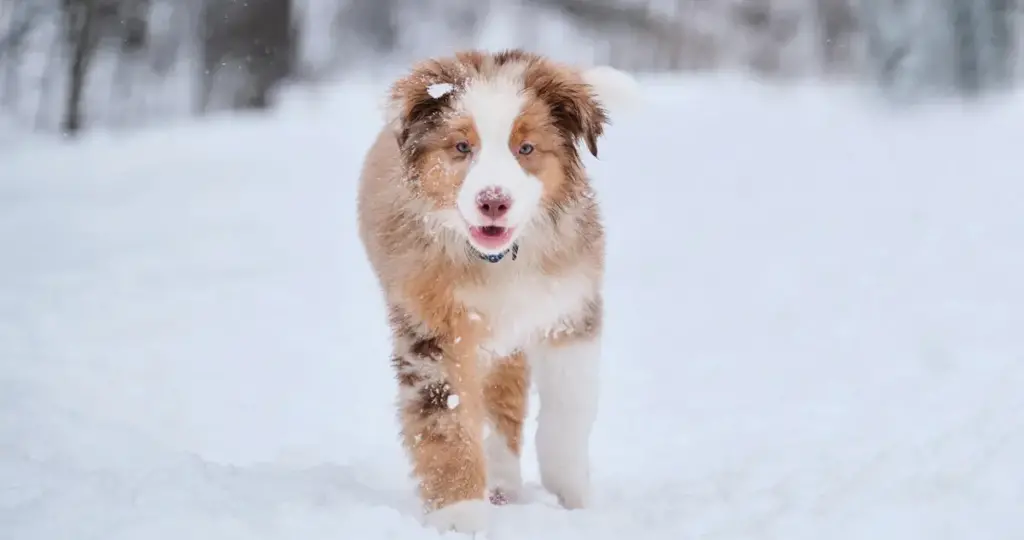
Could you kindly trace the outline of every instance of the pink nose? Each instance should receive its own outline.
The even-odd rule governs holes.
[[[476,201],[479,212],[486,217],[493,219],[499,219],[505,216],[508,212],[512,204],[512,199],[502,189],[495,187],[490,187],[481,191],[476,197]]]

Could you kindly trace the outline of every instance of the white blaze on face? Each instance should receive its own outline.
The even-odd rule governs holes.
[[[480,141],[469,170],[457,198],[457,206],[463,218],[472,226],[482,226],[492,224],[478,209],[477,198],[482,191],[498,188],[513,200],[501,225],[513,229],[523,226],[531,217],[539,203],[543,192],[543,183],[522,169],[510,144],[510,138],[514,123],[521,113],[525,100],[521,79],[515,73],[493,79],[469,83],[459,101],[458,108],[473,119]]]

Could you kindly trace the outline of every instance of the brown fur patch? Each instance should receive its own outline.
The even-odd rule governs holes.
[[[442,357],[442,351],[437,338],[431,337],[424,337],[416,340],[410,348],[411,352],[425,359],[436,361],[440,361]]]
[[[464,500],[481,499],[486,489],[486,470],[480,435],[480,420],[467,410],[464,403],[454,410],[443,409],[439,407],[426,414],[422,403],[410,403],[402,412],[403,442],[412,457],[414,475],[419,481],[419,493],[426,510],[436,509]]]
[[[391,359],[391,364],[394,371],[396,379],[402,387],[407,387],[416,386],[425,380],[417,371],[413,364],[400,355],[393,355]]]
[[[522,447],[522,430],[527,410],[527,403],[529,384],[529,371],[525,356],[521,352],[497,362],[484,381],[484,396],[487,413],[496,430],[504,437],[512,454],[519,457]]]
[[[442,412],[446,412],[449,408],[449,400],[452,396],[451,387],[447,382],[433,382],[425,385],[420,389],[420,398],[419,402],[420,410],[420,415],[425,419]]]
[[[525,142],[534,146],[533,152],[527,155],[517,155],[520,165],[529,173],[541,181],[544,188],[544,199],[547,204],[555,207],[581,194],[588,186],[576,159],[577,155],[568,150],[563,136],[545,103],[536,99],[530,99],[525,106],[523,112],[513,127],[509,148],[516,152]]]
[[[407,153],[406,166],[411,175],[416,178],[416,185],[420,194],[429,198],[437,209],[454,208],[456,196],[468,171],[470,163],[469,154],[464,154],[457,149],[458,143],[465,143],[474,148],[480,147],[480,139],[471,118],[456,118],[443,125],[423,134]]]
[[[392,305],[392,323],[396,330],[396,344],[407,344],[407,349],[396,354],[404,359],[392,361],[398,370],[399,383],[416,392],[403,394],[400,418],[404,444],[412,457],[414,474],[418,478],[421,497],[428,511],[462,500],[481,498],[486,487],[486,472],[481,439],[483,409],[479,377],[474,355],[447,334],[426,337],[418,334],[414,316]],[[459,397],[457,402],[452,400],[453,395]]]
[[[562,134],[565,141],[572,143],[571,150],[575,155],[575,143],[580,140],[584,140],[590,152],[596,157],[598,153],[597,140],[603,133],[604,126],[610,122],[607,113],[595,98],[592,89],[581,81],[580,75],[564,68],[540,63],[532,66],[526,73],[524,78],[525,86],[533,91],[537,97],[547,104],[555,124]]]

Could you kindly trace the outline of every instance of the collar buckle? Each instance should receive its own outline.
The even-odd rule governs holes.
[[[518,243],[514,243],[510,248],[501,253],[488,255],[478,252],[477,255],[482,259],[490,263],[497,263],[504,259],[506,255],[511,254],[511,259],[516,261],[519,248]]]

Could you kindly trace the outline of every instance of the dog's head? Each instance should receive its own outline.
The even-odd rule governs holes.
[[[601,98],[603,85],[613,92],[633,84],[629,76],[605,66],[584,72],[517,49],[498,53],[464,52],[449,58],[433,59],[415,66],[411,73],[393,84],[389,98],[389,122],[397,138],[407,175],[418,198],[427,202],[428,221],[457,232],[483,255],[502,254],[529,229],[535,218],[560,207],[588,192],[579,151],[582,144],[596,157],[598,141],[610,119]]]

